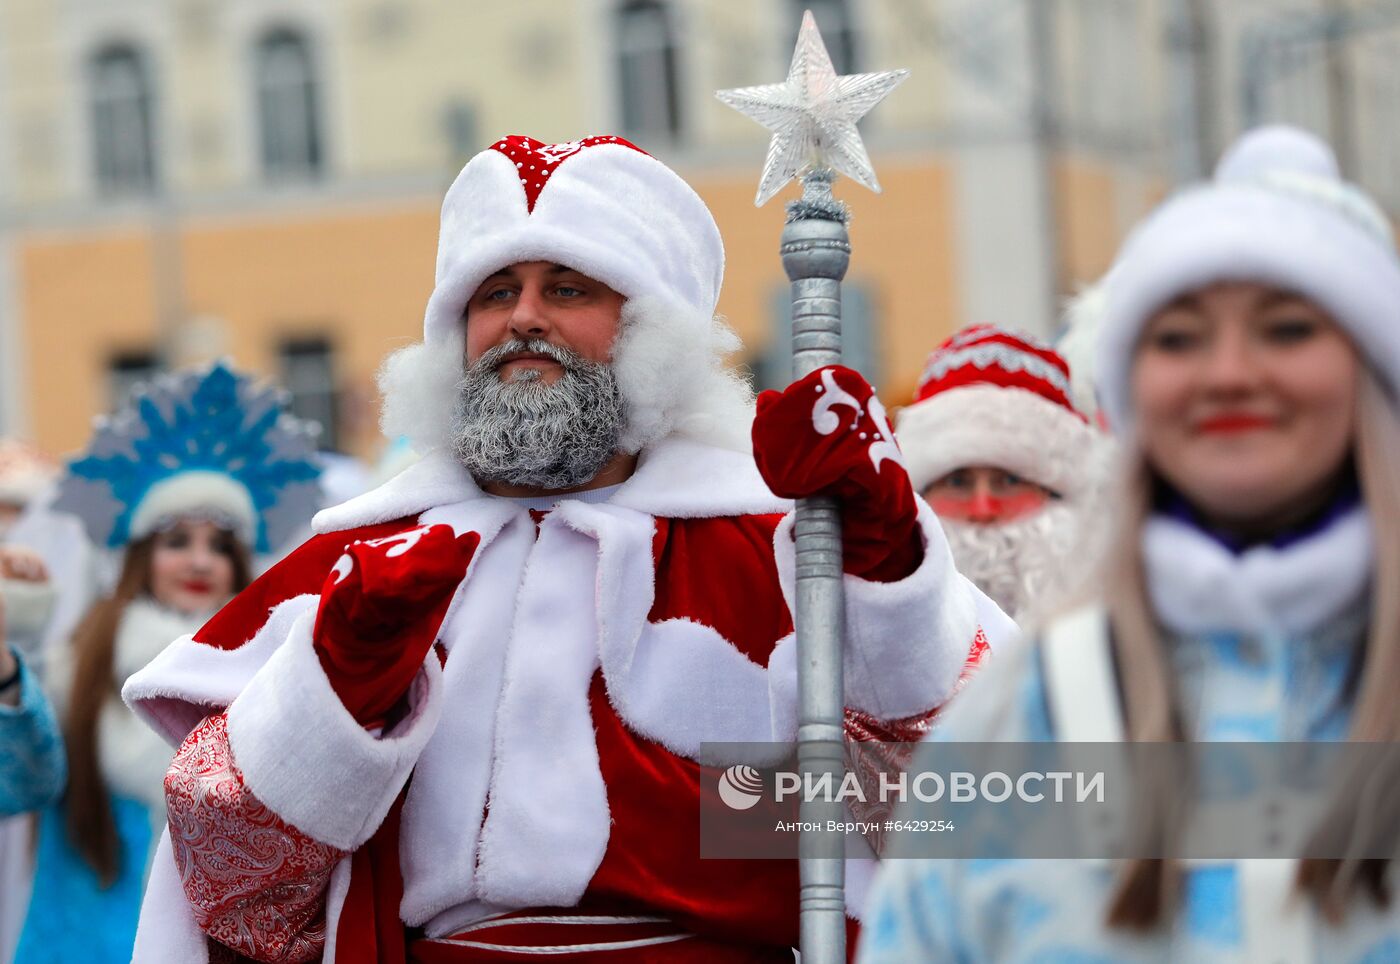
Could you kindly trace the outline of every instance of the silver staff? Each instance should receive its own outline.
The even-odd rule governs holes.
[[[779,84],[719,91],[718,99],[753,118],[773,132],[755,203],[760,207],[796,176],[803,183],[803,198],[789,203],[779,251],[791,283],[794,375],[798,380],[818,368],[841,361],[841,282],[849,263],[848,211],[830,190],[837,173],[843,173],[876,192],[880,189],[855,123],[907,76],[907,69],[837,77],[810,10],[805,13],[787,80]],[[815,779],[830,773],[830,786],[839,788],[843,774],[844,707],[842,661],[843,594],[839,507],[833,498],[811,498],[798,502],[795,523],[799,711],[798,768]],[[800,844],[801,953],[804,964],[845,964],[844,846],[841,834],[804,834]],[[827,820],[844,820],[843,804],[834,798],[802,801],[800,818],[804,826],[824,826]]]

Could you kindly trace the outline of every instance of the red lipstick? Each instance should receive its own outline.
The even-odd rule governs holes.
[[[183,588],[188,592],[200,594],[206,594],[212,591],[212,584],[208,582],[199,580],[188,580],[182,583]]]
[[[1197,433],[1208,434],[1232,434],[1273,427],[1276,420],[1267,417],[1246,413],[1222,413],[1198,422],[1196,427]]]

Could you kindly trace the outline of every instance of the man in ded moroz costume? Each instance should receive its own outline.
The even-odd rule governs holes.
[[[151,876],[135,960],[220,960],[227,950],[265,961],[733,961],[790,960],[798,928],[796,861],[735,862],[699,860],[697,755],[702,741],[793,741],[796,731],[791,498],[823,493],[843,498],[847,610],[846,700],[852,710],[913,732],[950,693],[977,641],[1005,630],[1005,617],[955,571],[935,517],[915,496],[877,399],[855,372],[830,367],[762,400],[754,427],[746,386],[719,361],[737,342],[714,318],[724,262],[720,235],[703,201],[671,170],[633,145],[609,135],[554,146],[513,135],[472,158],[447,194],[424,341],[391,357],[384,374],[386,430],[411,435],[427,456],[381,488],[317,516],[318,535],[250,587],[200,631],[174,645],[125,687],[124,697],[179,749],[166,781],[171,830]]]
[[[989,325],[972,325],[954,334],[929,356],[913,403],[898,413],[898,433],[914,485],[940,517],[958,569],[1018,621],[1030,618],[1075,588],[1098,546],[1113,444],[1073,402],[1070,367],[1059,353],[1030,337]]]

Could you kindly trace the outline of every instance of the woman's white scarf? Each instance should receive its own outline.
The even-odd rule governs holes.
[[[1374,561],[1374,535],[1365,507],[1357,506],[1316,533],[1282,548],[1260,545],[1236,554],[1191,524],[1164,516],[1153,516],[1143,529],[1142,552],[1148,591],[1157,616],[1168,629],[1184,635],[1228,631],[1250,634],[1303,634],[1313,632],[1360,604],[1369,590]]]
[[[174,752],[169,745],[125,707],[117,694],[127,678],[148,663],[175,639],[194,632],[208,619],[209,613],[191,616],[162,607],[147,597],[131,601],[124,609],[115,636],[113,656],[113,677],[117,686],[103,704],[99,720],[99,759],[104,780],[112,794],[140,801],[155,810],[164,806],[163,780]]]

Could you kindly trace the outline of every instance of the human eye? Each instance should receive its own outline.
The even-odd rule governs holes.
[[[587,292],[581,286],[566,282],[561,282],[555,286],[554,293],[558,296],[565,299],[572,299],[584,296]]]
[[[1183,325],[1162,325],[1149,332],[1145,340],[1147,345],[1156,350],[1169,353],[1182,353],[1190,351],[1200,346],[1203,340],[1199,332]]]
[[[950,473],[942,480],[942,484],[950,489],[957,490],[964,490],[971,487],[971,474],[966,470],[959,469]]]
[[[1296,344],[1307,340],[1317,333],[1319,326],[1315,320],[1304,317],[1283,317],[1267,321],[1264,331],[1265,336],[1271,343],[1283,345]]]
[[[162,533],[159,544],[166,548],[173,549],[182,549],[187,548],[190,542],[190,538],[188,533],[182,529],[177,528]]]

